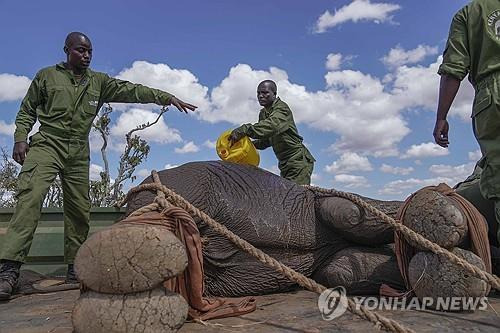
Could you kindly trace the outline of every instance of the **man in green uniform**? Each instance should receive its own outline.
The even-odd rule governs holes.
[[[52,182],[59,174],[63,188],[64,224],[65,232],[65,259],[68,264],[67,282],[76,282],[72,263],[79,247],[86,239],[89,229],[89,164],[90,156],[88,138],[94,118],[103,104],[108,102],[153,103],[160,105],[174,105],[181,111],[194,110],[196,106],[186,103],[166,92],[110,77],[103,73],[91,71],[89,67],[92,56],[92,46],[89,38],[82,33],[74,32],[67,36],[64,48],[67,58],[65,62],[40,70],[34,78],[22,103],[15,122],[16,126],[14,137],[13,159],[23,166],[18,178],[17,205],[2,245],[2,264],[0,268],[0,299],[8,299],[17,283],[20,267],[28,254],[36,227],[41,214],[42,203]],[[41,125],[38,132],[30,138],[28,145],[27,136],[38,118]]]
[[[259,114],[259,121],[255,124],[244,124],[232,131],[229,140],[233,143],[246,136],[257,140],[253,141],[256,148],[261,150],[272,146],[273,149],[279,162],[278,166],[282,177],[295,182],[300,185],[310,185],[311,177],[315,160],[309,151],[302,142],[303,138],[299,135],[290,109],[287,104],[277,97],[277,87],[274,81],[269,80],[265,80],[258,85],[257,92],[257,97],[260,105],[264,107]]]
[[[474,134],[480,146],[482,154],[480,188],[482,194],[485,198],[494,202],[496,221],[500,224],[500,0],[475,0],[457,12],[452,21],[448,40],[443,56],[443,61],[438,72],[441,76],[437,116],[433,134],[436,143],[446,148],[449,144],[448,135],[449,126],[446,118],[449,110],[459,88],[461,80],[468,74],[468,78],[476,90],[473,104],[472,119]],[[499,232],[496,237],[500,239]]]

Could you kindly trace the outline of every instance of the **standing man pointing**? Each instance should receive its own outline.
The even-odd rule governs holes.
[[[29,251],[37,224],[41,214],[42,203],[52,182],[59,175],[62,183],[63,191],[64,221],[65,239],[64,243],[65,259],[68,264],[67,282],[76,282],[73,266],[73,261],[77,251],[88,235],[90,206],[89,193],[89,167],[90,153],[88,139],[93,121],[102,105],[108,102],[139,103],[154,103],[160,105],[175,105],[181,112],[194,111],[197,107],[184,102],[167,92],[113,78],[103,73],[92,71],[89,67],[92,57],[92,45],[90,39],[82,32],[72,32],[66,38],[64,48],[66,61],[39,71],[34,78],[22,103],[15,122],[13,159],[23,166],[18,178],[17,205],[2,246],[0,273],[0,300],[9,298],[19,278],[19,270]],[[27,136],[38,118],[41,125],[39,131],[28,140]]]
[[[443,55],[443,61],[438,72],[441,76],[437,116],[433,134],[436,143],[445,148],[449,145],[448,135],[449,127],[446,117],[459,88],[461,82],[467,75],[475,90],[472,114],[473,130],[482,152],[480,188],[482,194],[485,198],[494,202],[496,219],[500,224],[500,0],[474,0],[457,12],[452,21],[446,48]]]

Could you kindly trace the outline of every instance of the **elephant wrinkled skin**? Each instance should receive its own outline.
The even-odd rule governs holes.
[[[390,243],[394,241],[391,227],[374,218],[346,199],[320,194],[256,167],[220,161],[188,163],[176,168],[159,171],[161,182],[236,234],[289,267],[330,287],[344,285],[351,293],[376,294],[382,282],[396,288],[403,288],[403,284]],[[195,219],[203,240],[203,252],[205,276],[205,290],[208,295],[225,296],[256,295],[289,290],[297,286],[281,274],[259,262],[233,245],[229,240],[215,232],[200,219]],[[127,214],[152,202],[156,194],[152,191],[144,191],[132,195],[127,202]],[[393,217],[402,202],[380,201],[367,199],[369,203],[376,206]],[[142,184],[152,183],[152,177],[148,177]]]

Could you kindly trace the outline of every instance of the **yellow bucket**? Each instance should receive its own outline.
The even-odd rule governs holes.
[[[216,151],[218,155],[222,160],[242,164],[248,164],[258,166],[260,161],[259,155],[255,147],[250,139],[246,136],[236,142],[231,146],[228,138],[233,130],[228,130],[221,134],[217,140],[216,145]]]

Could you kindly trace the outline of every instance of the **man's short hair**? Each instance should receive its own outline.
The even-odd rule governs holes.
[[[277,92],[277,86],[275,82],[271,80],[265,80],[260,83],[259,82],[259,86],[265,84],[269,84],[271,89],[274,93],[275,95]]]
[[[90,42],[90,38],[88,36],[81,32],[72,32],[68,34],[65,40],[65,46],[67,47],[71,47],[72,44],[77,37],[83,37],[88,41]]]

